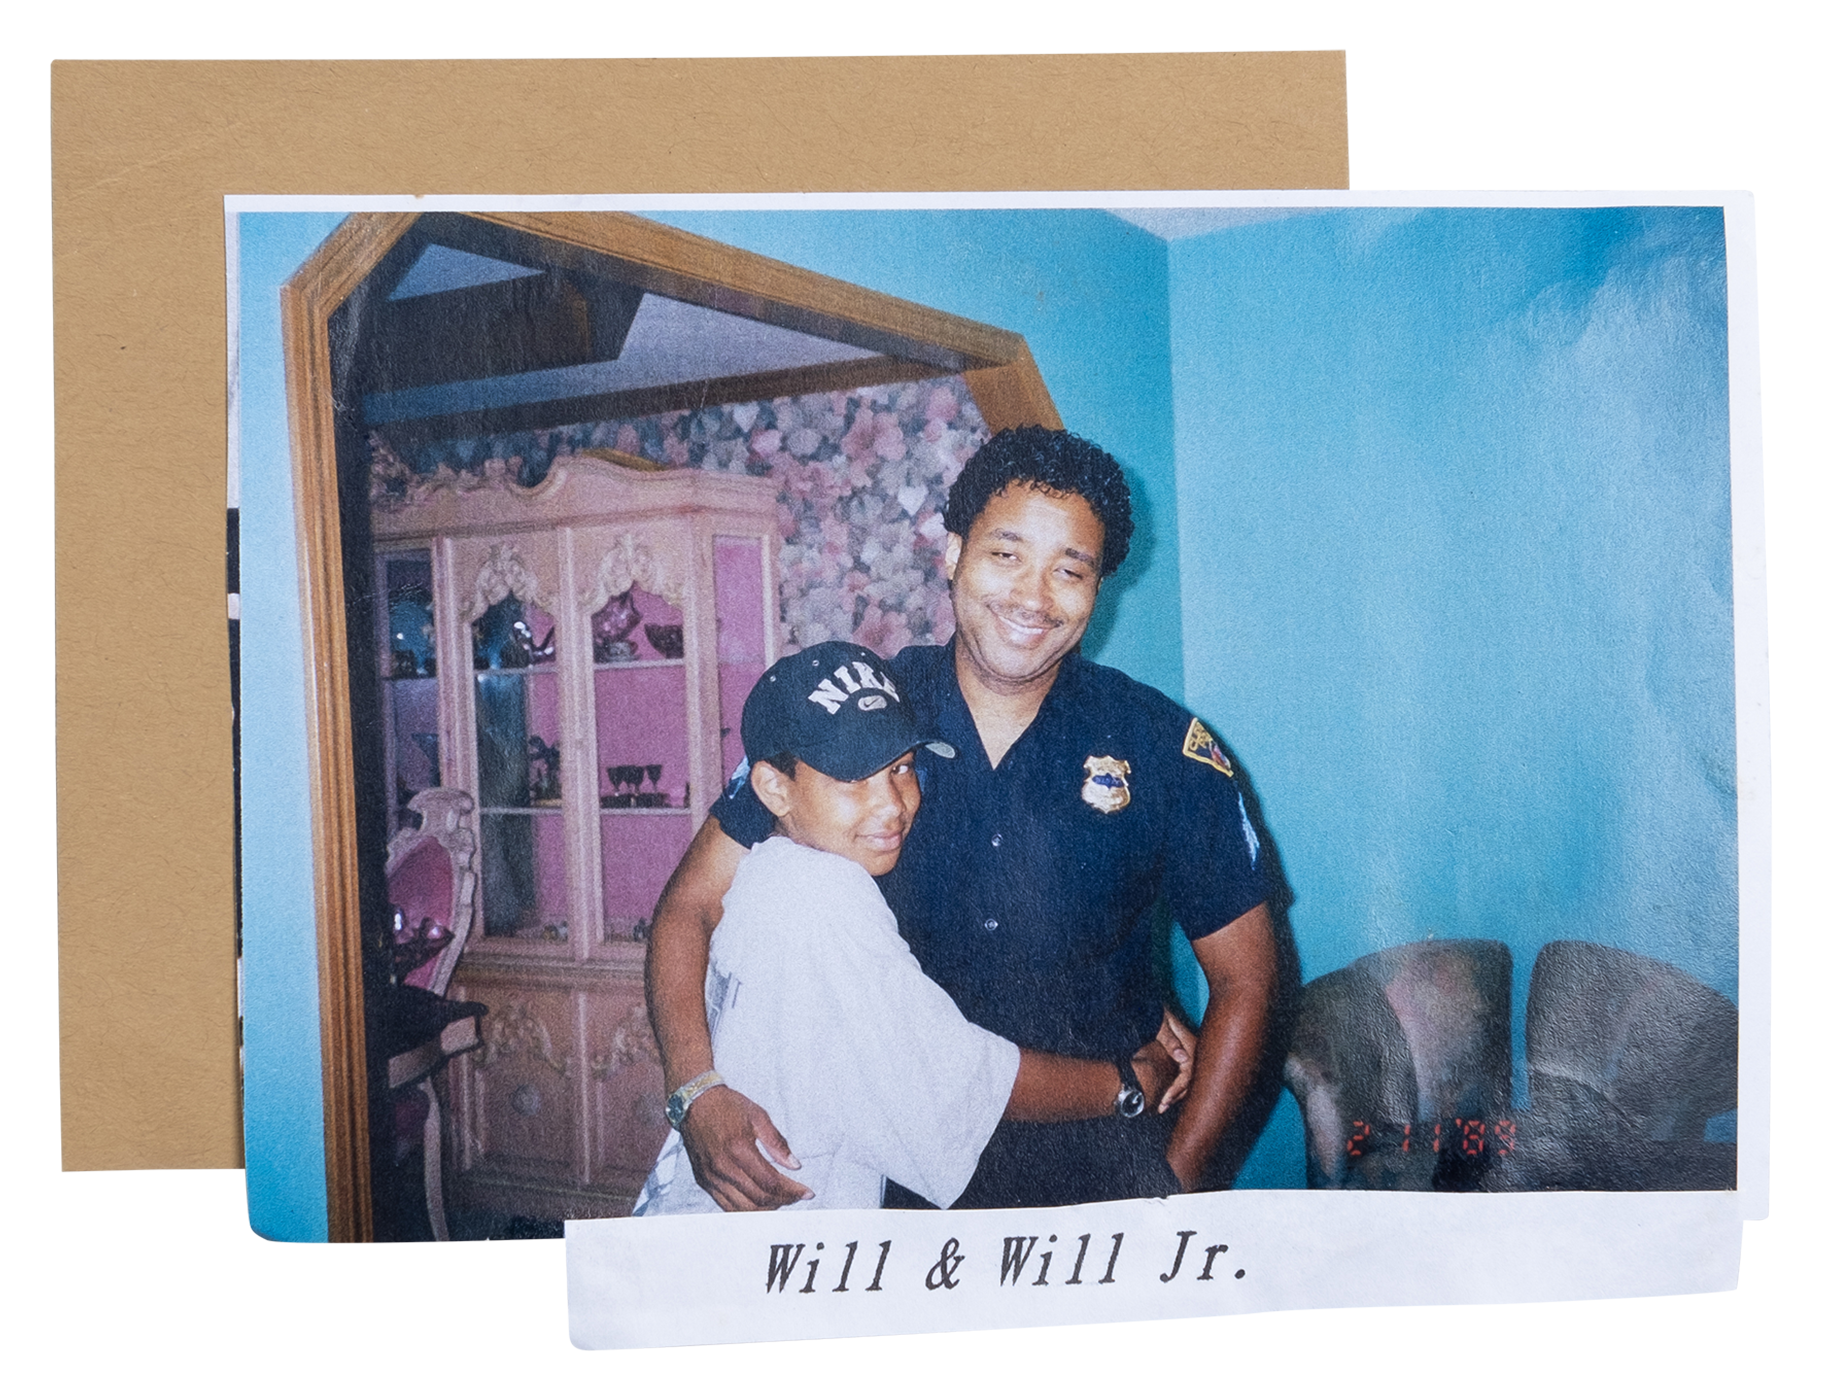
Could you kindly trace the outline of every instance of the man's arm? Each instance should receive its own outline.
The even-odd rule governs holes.
[[[1021,1048],[1019,1068],[1003,1118],[1016,1121],[1055,1122],[1104,1117],[1113,1114],[1123,1082],[1116,1064],[1068,1057]],[[1148,1109],[1157,1109],[1174,1085],[1185,1079],[1185,1071],[1156,1037],[1141,1048],[1131,1061]]]
[[[708,817],[665,887],[653,918],[646,967],[646,996],[662,1059],[665,1089],[671,1091],[714,1067],[704,999],[710,939],[722,913],[722,902],[746,850],[722,831],[716,818]],[[696,1176],[702,1187],[726,1210],[760,1210],[789,1204],[809,1195],[809,1190],[781,1175],[759,1152],[759,1144],[787,1167],[800,1167],[765,1111],[740,1093],[723,1086],[706,1091],[694,1100],[680,1129]]]
[[[1169,1165],[1187,1190],[1196,1185],[1220,1138],[1246,1099],[1259,1064],[1278,972],[1273,923],[1267,905],[1262,903],[1213,933],[1191,942],[1208,983],[1209,999],[1199,1035],[1194,1078],[1166,1155]]]

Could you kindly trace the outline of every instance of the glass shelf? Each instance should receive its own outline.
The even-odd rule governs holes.
[[[626,661],[599,662],[594,664],[595,671],[609,672],[614,671],[654,669],[659,668],[685,668],[685,658],[664,658],[660,659],[641,659]]]

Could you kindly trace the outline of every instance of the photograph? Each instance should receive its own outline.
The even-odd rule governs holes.
[[[1741,708],[1734,620],[1738,432],[1728,204],[1722,197],[1249,195],[1223,200],[1129,194],[790,202],[237,198],[227,201],[237,537],[245,1136],[251,1225],[277,1240],[449,1240],[558,1236],[567,1221],[785,1209],[1009,1210],[1232,1192],[1735,1193],[1752,1185],[1738,1107],[1764,1111],[1762,1039],[1741,1053]]]

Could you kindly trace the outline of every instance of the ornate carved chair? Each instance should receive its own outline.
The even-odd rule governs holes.
[[[1308,1184],[1312,1187],[1407,1190],[1467,1190],[1477,1187],[1496,1152],[1496,1123],[1510,1114],[1512,1055],[1510,1041],[1511,957],[1506,945],[1488,940],[1422,941],[1371,954],[1305,985],[1284,1076],[1300,1105],[1306,1126]]]
[[[408,805],[422,818],[419,830],[401,829],[390,842],[386,866],[390,901],[395,910],[395,983],[378,1013],[388,1059],[388,1087],[396,1102],[398,1162],[409,1151],[417,1115],[423,1159],[423,1179],[428,1220],[435,1240],[449,1240],[443,1196],[443,1112],[438,1088],[445,1065],[453,1057],[480,1046],[479,1020],[486,1011],[484,1004],[452,1002],[443,997],[471,930],[477,874],[475,840],[467,818],[474,803],[463,791],[437,787],[416,793]]]

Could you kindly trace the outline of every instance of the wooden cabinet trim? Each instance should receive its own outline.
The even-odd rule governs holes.
[[[353,747],[331,352],[331,318],[387,256],[411,253],[403,238],[504,248],[539,265],[567,266],[618,277],[666,295],[849,343],[942,373],[963,371],[989,428],[1059,421],[1022,336],[836,280],[627,214],[551,212],[458,214],[360,213],[346,219],[281,289],[282,332],[300,563],[323,1085],[328,1235],[335,1242],[373,1238]],[[384,520],[376,530],[376,544],[390,547],[452,531],[419,521],[398,533]],[[448,604],[455,601],[450,552],[435,558],[436,582]],[[712,506],[729,482],[693,472]],[[491,963],[480,947],[468,950],[460,976]],[[771,385],[781,394],[802,391],[791,376]],[[566,961],[569,975],[599,961]],[[777,570],[767,557],[766,584],[774,588]],[[518,960],[519,975],[542,961]],[[775,625],[766,630],[774,658]]]

